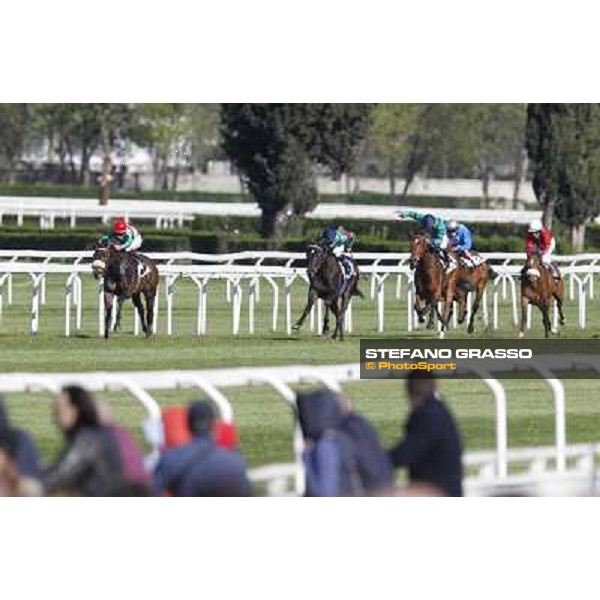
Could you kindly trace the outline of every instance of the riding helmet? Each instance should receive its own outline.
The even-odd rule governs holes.
[[[428,214],[424,216],[423,223],[423,227],[428,231],[432,231],[433,228],[435,223],[435,217],[432,215]]]
[[[115,222],[113,226],[113,230],[114,234],[118,235],[122,235],[126,233],[127,229],[127,225],[125,221],[123,220],[119,220]]]
[[[540,232],[542,229],[542,224],[541,220],[537,219],[530,221],[528,232],[533,233]]]
[[[447,229],[450,231],[456,231],[458,228],[458,224],[456,220],[450,220],[447,224]]]

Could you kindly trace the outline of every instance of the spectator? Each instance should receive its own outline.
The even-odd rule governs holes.
[[[5,430],[0,436],[0,497],[5,496],[16,496],[23,497],[40,496],[43,492],[43,486],[39,480],[23,474],[19,469],[19,456],[21,440],[16,430]]]
[[[125,484],[128,484],[128,489],[132,489],[136,485],[149,488],[151,484],[151,479],[145,468],[143,455],[137,443],[133,437],[128,431],[114,423],[111,416],[109,407],[106,402],[96,402],[97,410],[101,424],[112,433],[116,441],[119,452],[120,460],[122,467],[122,477]],[[141,492],[134,494],[139,496]]]
[[[328,389],[298,395],[297,402],[299,423],[305,440],[306,448],[303,456],[306,472],[306,493],[310,496],[341,496],[360,495],[364,492],[358,471],[357,463],[349,436],[341,431],[342,414],[337,395]]]
[[[462,448],[459,432],[450,411],[437,395],[437,382],[433,374],[422,371],[411,371],[406,380],[406,384],[410,408],[410,414],[405,426],[405,438],[389,452],[394,467],[408,467],[411,484],[429,484],[437,487],[449,496],[462,496]]]
[[[122,483],[122,469],[117,442],[111,432],[101,425],[96,406],[92,396],[80,386],[67,386],[59,393],[55,406],[55,414],[56,420],[66,439],[66,444],[56,464],[50,468],[46,479],[49,493],[63,493],[90,496],[107,496],[116,492]]]
[[[217,416],[211,402],[204,400],[192,402],[187,412],[188,426],[194,438],[189,443],[166,450],[162,455],[155,469],[154,478],[155,491],[159,494],[169,493],[176,496],[249,496],[251,489],[247,475],[245,462],[237,451],[228,450],[218,446],[213,433]]]
[[[352,443],[357,469],[364,491],[370,494],[379,493],[393,486],[394,472],[388,455],[382,447],[377,433],[371,424],[361,415],[351,410],[349,399],[341,394],[339,398],[342,415],[340,429],[349,436]]]
[[[40,481],[43,479],[39,452],[33,440],[29,434],[21,429],[13,427],[10,422],[6,408],[2,397],[0,397],[0,439],[7,436],[12,436],[12,447],[14,454],[14,459],[19,472],[22,476]]]

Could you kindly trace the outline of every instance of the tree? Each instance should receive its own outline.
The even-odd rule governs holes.
[[[21,158],[25,150],[28,139],[28,126],[30,119],[30,111],[27,104],[0,104],[0,159],[6,164],[9,182],[14,180],[16,164]]]
[[[547,227],[551,225],[553,216],[569,228],[572,245],[579,251],[583,248],[586,221],[599,214],[600,182],[600,104],[529,104],[527,112],[527,134],[526,141],[529,157],[534,166],[533,186],[535,194],[543,209],[543,220]]]
[[[421,116],[425,105],[413,104],[380,104],[373,109],[372,116],[372,123],[370,133],[377,154],[384,162],[390,185],[390,195],[395,198],[396,192],[396,181],[398,176],[407,178],[408,160],[414,145]]]
[[[130,134],[133,124],[133,116],[132,107],[127,104],[117,104],[103,103],[93,105],[99,129],[100,146],[102,154],[102,172],[98,179],[99,189],[99,203],[104,206],[108,203],[113,177],[112,153],[115,149],[118,141],[123,140]]]
[[[329,168],[334,176],[350,171],[356,163],[357,153],[356,147],[366,132],[368,111],[363,105],[285,104],[224,104],[221,108],[221,133],[223,149],[231,161],[238,169],[251,194],[255,197],[262,210],[261,232],[264,237],[271,237],[286,225],[286,215],[305,213],[316,204],[317,193],[314,172],[316,164]]]

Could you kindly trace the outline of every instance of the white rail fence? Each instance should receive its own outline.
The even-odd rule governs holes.
[[[161,408],[151,393],[162,390],[199,390],[214,402],[224,422],[234,422],[234,413],[226,391],[233,387],[269,386],[290,408],[290,425],[293,429],[292,448],[295,459],[293,464],[267,465],[253,470],[251,474],[255,483],[265,482],[269,494],[303,494],[305,481],[302,455],[304,444],[296,417],[296,393],[292,386],[310,384],[340,392],[344,383],[360,381],[360,365],[355,363],[330,366],[294,366],[259,368],[245,368],[190,371],[34,374],[28,373],[0,374],[0,392],[11,393],[44,392],[54,394],[64,385],[79,384],[94,392],[113,391],[127,392],[145,411],[144,432],[151,449],[149,464],[156,458],[163,440],[160,420]],[[584,366],[600,373],[600,362],[593,357],[564,355],[546,359],[543,364],[535,361],[531,365],[552,392],[555,419],[554,444],[551,448],[509,449],[507,395],[500,377],[507,374],[506,367],[498,374],[492,361],[484,361],[472,371],[488,388],[494,404],[494,420],[489,424],[494,433],[495,451],[467,453],[465,460],[467,475],[467,489],[470,493],[484,495],[519,484],[535,485],[540,475],[556,480],[591,469],[596,479],[595,457],[599,452],[599,446],[568,446],[566,436],[566,397],[563,383],[555,377],[554,372]],[[523,364],[515,360],[510,368],[521,369]],[[522,467],[516,474],[513,467],[517,465]]]
[[[0,197],[0,225],[5,217],[16,218],[17,224],[22,227],[25,217],[33,217],[39,219],[40,229],[54,229],[57,220],[66,221],[71,228],[76,228],[78,219],[97,219],[104,223],[116,218],[154,221],[157,228],[170,228],[183,225],[191,221],[198,215],[250,217],[259,217],[261,212],[257,204],[240,202],[186,202],[143,200],[111,200],[107,206],[100,206],[97,200],[91,199],[36,197]],[[541,210],[471,209],[437,208],[428,209],[417,206],[417,210],[431,210],[445,219],[454,219],[466,222],[509,223],[525,224],[535,218],[540,218]],[[312,211],[306,214],[306,218],[318,220],[345,219],[372,219],[389,221],[397,219],[397,207],[388,205],[363,205],[328,203],[321,203]]]
[[[308,282],[305,267],[305,254],[297,253],[264,251],[214,255],[185,252],[147,254],[158,263],[165,305],[167,335],[172,335],[174,330],[175,289],[179,281],[186,280],[194,284],[197,296],[196,315],[196,334],[201,335],[208,333],[208,291],[214,281],[226,281],[227,300],[232,306],[232,334],[240,334],[243,299],[247,295],[248,333],[256,332],[256,308],[261,299],[261,287],[265,285],[271,294],[271,330],[277,331],[280,321],[280,305],[284,305],[284,329],[289,335],[293,329],[292,297],[295,281]],[[31,280],[31,294],[30,333],[35,334],[39,331],[41,310],[46,302],[46,277],[62,275],[65,279],[65,309],[64,332],[67,337],[73,332],[73,308],[75,330],[82,328],[83,290],[82,277],[91,277],[90,252],[53,252],[18,250],[0,250],[0,324],[5,302],[10,306],[14,302],[13,275],[28,275]],[[386,285],[393,281],[396,301],[406,300],[406,331],[411,332],[419,326],[413,308],[414,300],[413,273],[408,266],[408,253],[356,253],[362,276],[370,279],[370,299],[376,301],[377,332],[384,332],[386,307],[389,298],[386,294]],[[517,327],[519,318],[519,298],[518,279],[522,255],[514,253],[489,253],[483,255],[494,263],[499,276],[486,290],[483,301],[482,316],[485,325],[497,329],[501,327],[500,304],[508,302],[513,325]],[[588,319],[588,300],[594,300],[594,276],[600,272],[600,253],[556,257],[568,281],[569,299],[578,302],[578,326],[585,329]],[[319,332],[324,305],[319,301],[311,314],[310,328]],[[104,304],[101,286],[97,294],[99,335],[104,333]],[[351,301],[346,320],[346,331],[353,331],[353,303]],[[155,317],[156,327],[161,302],[157,299]],[[139,321],[135,313],[134,332],[139,334]],[[555,306],[553,320],[555,329],[559,319]],[[468,304],[469,315],[471,307],[471,293]],[[458,326],[454,310],[454,327]]]

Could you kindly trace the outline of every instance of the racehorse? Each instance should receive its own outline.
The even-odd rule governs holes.
[[[323,333],[327,333],[329,329],[328,318],[328,312],[330,308],[336,319],[336,324],[332,337],[336,339],[339,333],[339,340],[343,341],[344,316],[351,298],[354,295],[363,296],[358,288],[359,274],[358,266],[355,260],[351,259],[354,267],[354,271],[350,278],[344,282],[343,267],[330,249],[319,244],[315,243],[309,245],[306,252],[307,270],[309,281],[309,287],[307,299],[307,303],[301,316],[293,326],[294,331],[299,331],[312,308],[316,299],[321,298],[325,304],[325,314],[323,328]]]
[[[497,275],[485,261],[470,269],[463,267],[457,254],[452,252],[452,256],[458,265],[447,277],[444,299],[444,306],[442,320],[442,325],[445,331],[448,327],[453,307],[453,300],[458,302],[458,324],[464,323],[467,313],[467,299],[469,292],[475,291],[475,297],[468,325],[467,332],[470,334],[474,332],[474,321],[482,299],[485,288],[489,280],[494,279]]]
[[[150,259],[143,255],[117,251],[112,244],[102,247],[97,247],[93,256],[92,269],[96,278],[103,277],[103,282],[105,313],[104,337],[108,339],[112,314],[114,298],[117,297],[117,311],[114,332],[120,328],[122,305],[126,299],[131,298],[137,310],[146,337],[150,337],[153,332],[154,306],[158,286],[159,276],[156,264]],[[146,311],[144,316],[144,308],[141,298],[142,294],[145,299]]]
[[[524,337],[527,324],[527,312],[529,304],[539,307],[542,314],[545,335],[547,339],[552,329],[549,312],[552,299],[556,299],[560,326],[564,325],[565,321],[562,308],[564,292],[564,284],[563,279],[555,280],[548,268],[544,266],[538,254],[529,256],[521,273],[521,319],[519,337]]]
[[[445,278],[444,267],[436,256],[429,237],[423,234],[415,234],[411,240],[409,267],[414,271],[415,295],[415,302],[414,307],[420,323],[425,323],[425,313],[429,307],[428,329],[432,329],[434,325],[434,312],[442,320],[438,308],[438,302],[444,301]]]

